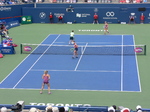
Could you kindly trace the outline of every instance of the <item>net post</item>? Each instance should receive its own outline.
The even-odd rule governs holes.
[[[20,52],[22,55],[22,44],[20,44],[20,50],[21,48]]]
[[[146,55],[146,45],[144,45],[144,55]]]

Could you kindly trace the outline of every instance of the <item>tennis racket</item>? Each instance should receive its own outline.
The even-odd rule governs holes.
[[[70,51],[73,52],[74,50],[74,48],[71,48]]]

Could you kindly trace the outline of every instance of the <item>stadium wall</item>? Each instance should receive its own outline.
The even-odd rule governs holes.
[[[61,15],[63,16],[64,23],[70,22],[75,23],[92,23],[93,21],[93,17],[94,13],[97,13],[99,16],[99,21],[100,23],[104,23],[104,21],[106,21],[110,23],[117,23],[124,22],[128,23],[129,21],[129,17],[133,12],[135,15],[135,21],[136,23],[140,23],[140,19],[141,13],[144,13],[145,17],[145,23],[150,23],[150,9],[148,5],[149,4],[71,4],[72,6],[74,11],[72,12],[67,12],[66,10],[69,6],[70,4],[38,4],[37,3],[36,8],[30,7],[31,8],[23,7],[22,10],[22,14],[26,16],[30,15],[32,18],[33,23],[49,23],[49,15],[50,11],[53,15],[54,17],[54,23],[57,23],[58,21],[58,16]],[[139,11],[139,8],[144,8],[147,10],[143,11]]]
[[[64,23],[70,22],[75,23],[92,23],[93,21],[93,17],[94,13],[97,13],[99,16],[99,21],[100,23],[104,23],[104,21],[106,21],[110,23],[117,23],[124,22],[128,23],[129,21],[129,16],[134,13],[135,15],[135,21],[136,23],[140,23],[140,19],[141,13],[144,13],[145,17],[145,19],[144,23],[150,23],[150,9],[149,4],[36,4],[36,8],[34,8],[34,4],[27,4],[23,5],[18,5],[6,6],[0,7],[0,18],[1,20],[6,19],[4,20],[11,22],[9,21],[19,20],[17,21],[21,22],[21,16],[31,16],[32,18],[32,22],[35,23],[49,23],[49,13],[52,12],[54,16],[54,23],[57,23],[58,21],[58,16],[61,15],[63,16]],[[67,12],[66,9],[67,7],[68,9],[69,5],[73,5],[71,6],[75,9],[74,10],[73,12]],[[139,8],[144,8],[147,10],[143,11],[139,11]]]
[[[4,6],[0,6],[0,19],[1,21],[5,20],[6,22],[10,22],[18,20],[20,22],[21,22],[22,12],[22,7],[32,7],[35,5],[31,4],[25,4],[23,5],[12,5]]]

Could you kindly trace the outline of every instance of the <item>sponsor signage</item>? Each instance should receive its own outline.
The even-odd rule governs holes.
[[[27,24],[32,23],[32,21],[31,16],[22,16],[21,24],[22,23],[23,24]]]

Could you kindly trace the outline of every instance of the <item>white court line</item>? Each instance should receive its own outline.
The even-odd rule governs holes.
[[[56,90],[61,91],[59,90],[64,91],[96,91],[109,92],[140,92],[138,91],[127,91],[113,90],[89,90],[75,89],[66,89],[68,90],[64,89],[50,89],[52,90]],[[28,91],[33,90],[38,90],[39,92],[39,88],[15,88],[15,90],[30,90]],[[7,89],[12,90],[12,88],[0,88],[1,89]]]
[[[76,71],[79,65],[83,55],[86,49],[86,47],[88,44],[87,42],[85,46],[85,47],[81,55],[75,68],[74,71]]]
[[[113,42],[76,42],[79,43],[83,44],[82,43],[84,44],[86,43],[93,44],[119,44],[121,43]],[[69,44],[67,42],[54,42],[57,43],[66,43]]]
[[[138,65],[137,56],[135,52],[135,59],[137,71],[138,77],[139,86],[140,88],[139,87],[141,93],[142,90],[141,89],[141,83],[139,73]],[[135,46],[135,42],[134,35],[133,36],[132,35],[134,44]]]
[[[41,58],[45,53],[51,46],[49,46],[43,53],[35,62],[34,64],[33,62],[33,64],[23,76],[16,84],[13,88],[14,89],[22,80],[32,68]],[[51,45],[53,45],[54,42],[58,39],[60,35],[58,35],[54,41],[53,41]]]
[[[121,91],[123,91],[123,66],[124,68],[123,63],[123,57],[124,59],[123,54],[124,56],[123,52],[124,48],[123,50],[123,39],[124,39],[122,34],[122,43],[121,56]]]
[[[1,85],[12,73],[13,72],[26,60],[31,54],[29,54],[26,58],[21,61],[19,65],[18,65],[5,77],[0,83]],[[45,41],[47,38],[48,37],[52,34],[49,34],[41,43]]]
[[[73,70],[53,70],[49,69],[48,71],[54,71],[59,72],[59,71],[64,72],[68,71],[66,72],[122,72],[120,71],[113,71],[109,70],[111,71],[107,70],[75,70],[77,71]],[[45,71],[45,69],[32,69],[29,71]]]

